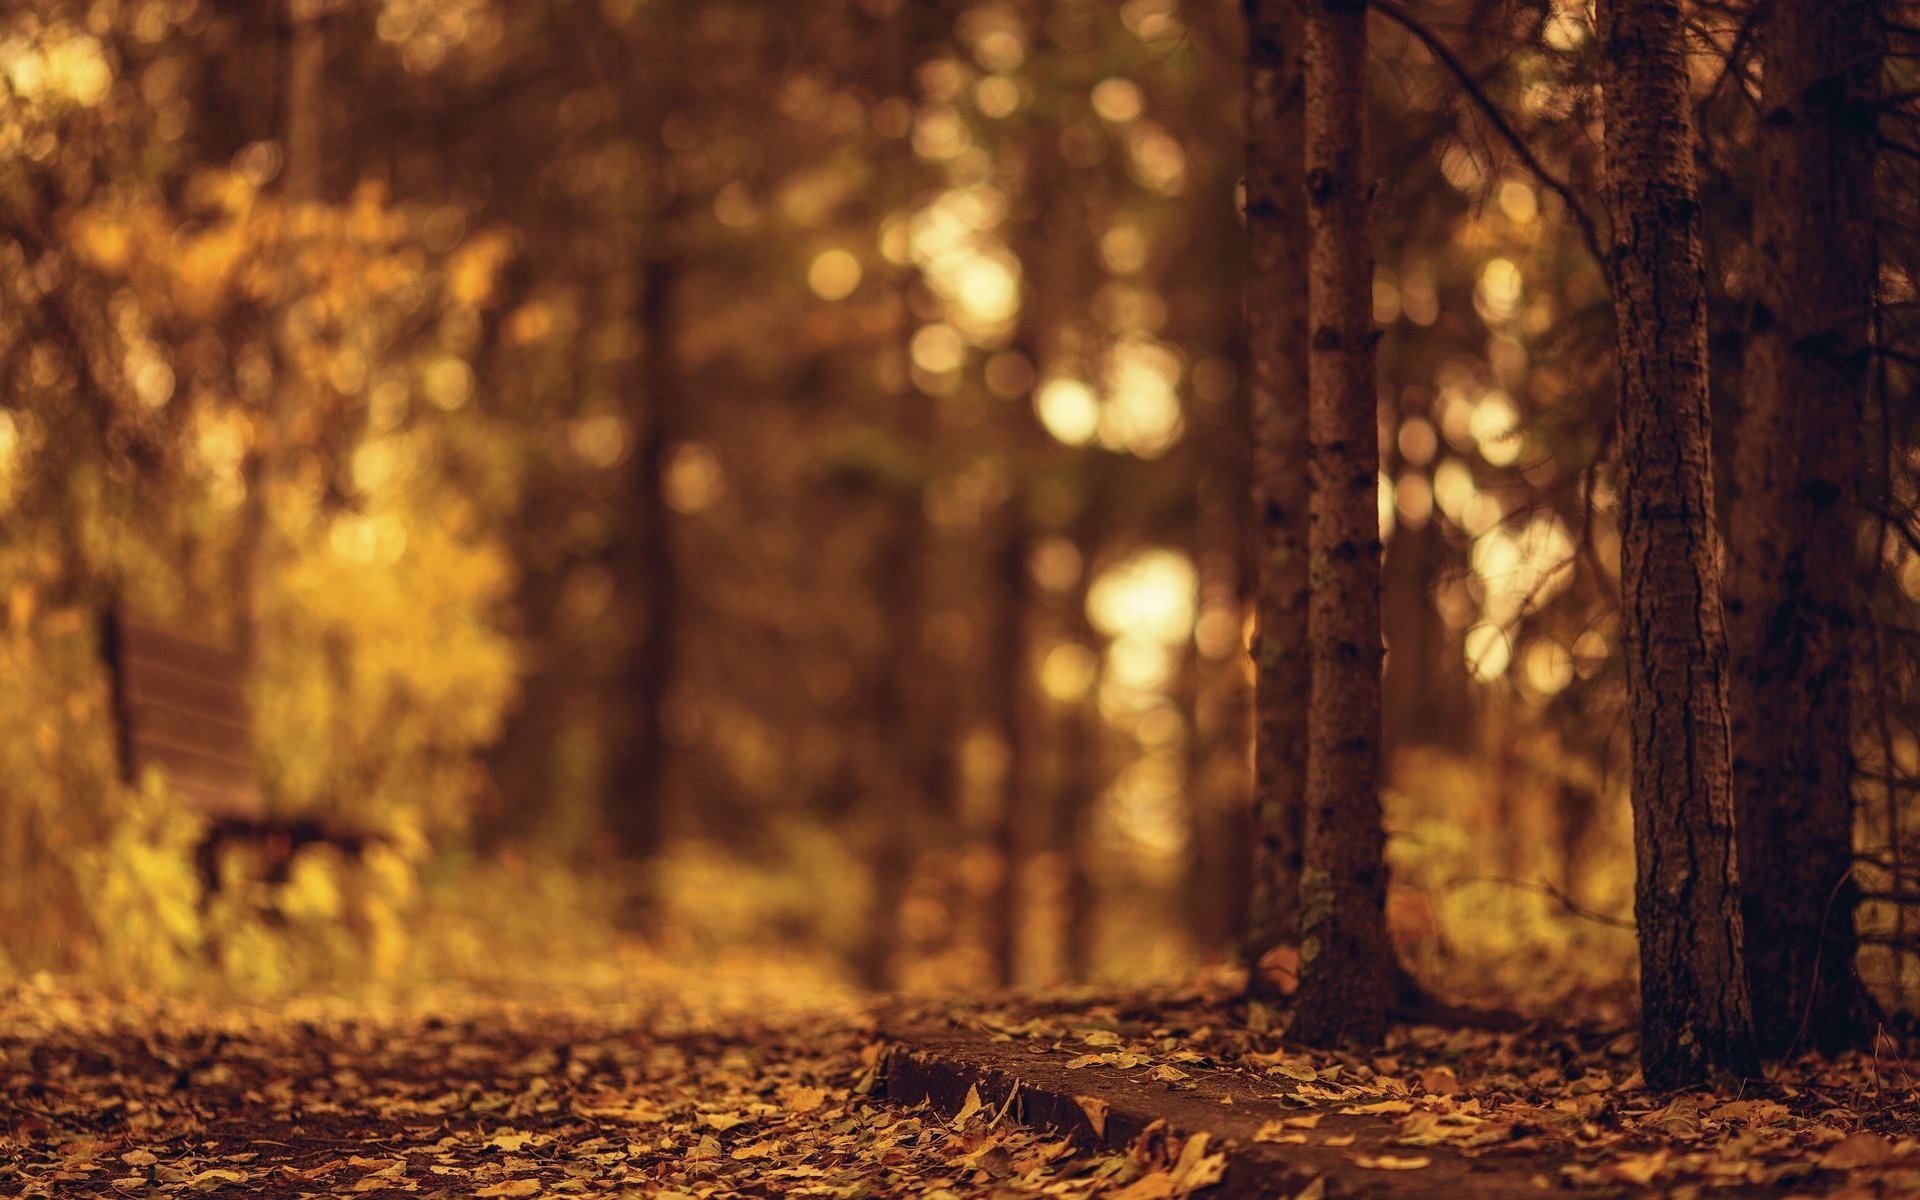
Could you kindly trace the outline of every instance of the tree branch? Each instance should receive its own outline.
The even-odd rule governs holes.
[[[1475,80],[1462,62],[1438,36],[1396,0],[1369,0],[1370,7],[1398,25],[1422,44],[1436,61],[1446,70],[1537,182],[1559,196],[1577,226],[1592,258],[1611,284],[1611,262],[1603,247],[1595,223],[1571,187],[1550,172]]]

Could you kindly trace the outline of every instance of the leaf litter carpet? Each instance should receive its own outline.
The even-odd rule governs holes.
[[[1624,1033],[1531,1028],[1500,1034],[1412,1028],[1376,1057],[1305,1053],[1254,1027],[1222,991],[876,1008],[802,973],[760,968],[679,969],[637,958],[589,978],[504,989],[468,985],[384,998],[309,997],[268,1003],[106,995],[43,980],[0,990],[0,1196],[43,1197],[728,1197],[1045,1196],[1164,1200],[1213,1192],[1297,1197],[1418,1194],[1463,1162],[1504,1193],[1920,1196],[1920,1108],[1906,1064],[1888,1054],[1793,1067],[1736,1095],[1652,1096],[1639,1086]],[[963,1081],[947,1103],[888,1102],[885,1029],[965,1059],[1014,1063],[1062,1093],[1071,1121],[1045,1121],[1040,1106]],[[1281,1191],[1249,1180],[1240,1152],[1296,1157]],[[1121,1133],[1106,1111],[1161,1104],[1171,1117]],[[1214,1132],[1198,1126],[1196,1097],[1235,1113]]]

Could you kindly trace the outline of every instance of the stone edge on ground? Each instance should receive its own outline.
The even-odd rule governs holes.
[[[1122,1152],[1156,1119],[1181,1138],[1205,1131],[1213,1138],[1208,1148],[1226,1154],[1228,1167],[1221,1182],[1200,1194],[1208,1200],[1289,1200],[1320,1179],[1328,1200],[1458,1200],[1463,1194],[1486,1200],[1542,1196],[1556,1181],[1558,1162],[1539,1155],[1469,1158],[1443,1148],[1413,1150],[1392,1144],[1392,1119],[1329,1112],[1309,1135],[1317,1141],[1353,1139],[1348,1145],[1257,1143],[1253,1135],[1267,1122],[1303,1111],[1275,1103],[1276,1086],[1225,1072],[1195,1072],[1190,1090],[1130,1077],[1116,1068],[1094,1066],[1068,1070],[1058,1055],[982,1034],[944,1027],[887,1032],[878,1089],[886,1098],[909,1108],[926,1101],[937,1113],[956,1114],[974,1087],[987,1110],[1029,1127],[1060,1131],[1086,1146]],[[1386,1156],[1430,1158],[1430,1165],[1409,1171],[1363,1166],[1360,1159]],[[1105,1105],[1103,1128],[1096,1130],[1081,1099]]]

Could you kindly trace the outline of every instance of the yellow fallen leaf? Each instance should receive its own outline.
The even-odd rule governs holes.
[[[1164,1172],[1156,1172],[1140,1178],[1107,1196],[1106,1200],[1171,1200],[1176,1194],[1172,1177]]]
[[[486,1142],[487,1146],[495,1147],[508,1152],[516,1152],[527,1146],[535,1137],[533,1133],[513,1131],[498,1132]]]
[[[1340,1110],[1343,1114],[1360,1115],[1403,1114],[1412,1111],[1413,1105],[1405,1100],[1383,1100],[1376,1103],[1346,1106]]]
[[[1091,1096],[1077,1095],[1073,1098],[1086,1118],[1088,1123],[1096,1137],[1104,1137],[1107,1116],[1110,1105],[1105,1101]]]
[[[1412,1170],[1425,1168],[1431,1165],[1431,1159],[1426,1156],[1399,1156],[1387,1154],[1377,1156],[1357,1155],[1354,1160],[1357,1166],[1368,1169],[1389,1170]]]
[[[1276,1120],[1265,1122],[1256,1133],[1253,1140],[1260,1143],[1295,1144],[1307,1144],[1308,1138],[1304,1133],[1289,1131],[1283,1121]]]
[[[783,1090],[781,1094],[783,1103],[789,1112],[800,1114],[810,1113],[819,1109],[824,1103],[828,1093],[823,1089],[805,1085],[796,1085]]]
[[[959,1130],[985,1107],[978,1091],[977,1085],[971,1085],[961,1108],[951,1121],[952,1128]]]
[[[746,1160],[773,1157],[780,1148],[778,1141],[767,1140],[739,1147],[731,1152],[730,1157],[735,1160]]]
[[[537,1194],[542,1190],[539,1181],[531,1179],[514,1179],[482,1188],[473,1193],[477,1197],[487,1198],[506,1197],[529,1197]]]
[[[1352,1145],[1356,1140],[1355,1135],[1348,1134],[1346,1135],[1329,1135],[1323,1139],[1322,1144],[1331,1147],[1344,1147]]]
[[[1599,1165],[1598,1173],[1604,1179],[1614,1182],[1622,1182],[1640,1186],[1648,1185],[1666,1168],[1669,1156],[1667,1150],[1661,1149],[1650,1153],[1622,1155]]]
[[[1207,1132],[1198,1132],[1186,1140],[1171,1173],[1176,1195],[1185,1195],[1211,1186],[1224,1176],[1226,1168],[1226,1157],[1224,1153],[1207,1154],[1210,1136]]]

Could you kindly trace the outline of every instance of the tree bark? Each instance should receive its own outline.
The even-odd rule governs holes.
[[[1382,1038],[1398,975],[1384,921],[1386,874],[1379,794],[1381,707],[1381,542],[1377,501],[1378,435],[1372,316],[1371,179],[1367,145],[1366,8],[1363,0],[1310,0],[1306,22],[1306,191],[1309,215],[1309,369],[1311,472],[1308,628],[1313,690],[1307,725],[1306,821],[1301,894],[1301,977],[1291,1035],[1309,1045],[1374,1045]]]
[[[1868,1032],[1869,1009],[1855,970],[1851,695],[1856,609],[1857,496],[1875,273],[1872,185],[1880,56],[1875,0],[1776,0],[1760,40],[1764,65],[1754,217],[1753,301],[1742,419],[1736,440],[1727,611],[1733,661],[1732,722],[1740,868],[1755,1026],[1764,1053],[1780,1056],[1803,1044],[1831,1053],[1858,1044]]]
[[[643,342],[627,404],[637,431],[626,480],[627,532],[623,553],[630,603],[641,612],[641,626],[621,670],[621,692],[627,718],[611,752],[607,821],[621,855],[636,862],[653,858],[662,843],[662,793],[667,746],[663,718],[667,695],[676,673],[679,590],[670,511],[663,490],[663,476],[673,436],[672,419],[680,390],[677,294],[679,266],[668,258],[649,256],[640,266],[639,323]]]
[[[1615,281],[1622,578],[1636,854],[1636,913],[1640,940],[1643,1072],[1654,1088],[1674,1088],[1729,1075],[1758,1075],[1744,967],[1734,842],[1725,632],[1719,591],[1720,549],[1714,518],[1708,410],[1707,331],[1682,0],[1610,0],[1599,7],[1605,55],[1605,143]]]
[[[1307,301],[1305,249],[1304,130],[1301,53],[1303,32],[1298,0],[1246,0],[1249,62],[1246,209],[1250,261],[1245,310],[1253,442],[1254,640],[1255,689],[1252,889],[1248,912],[1249,994],[1274,998],[1280,989],[1258,966],[1267,952],[1298,941],[1306,769],[1308,688],[1307,631]]]

